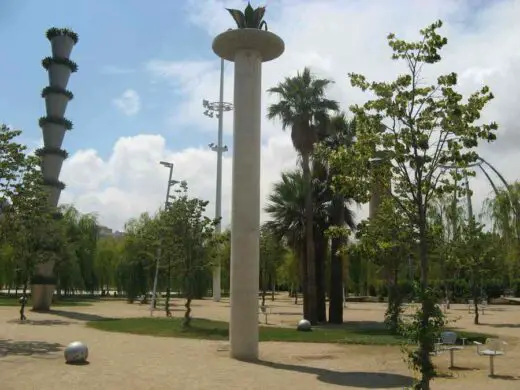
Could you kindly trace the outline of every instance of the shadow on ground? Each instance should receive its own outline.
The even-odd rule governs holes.
[[[513,381],[520,380],[520,377],[518,377],[510,375],[494,375],[489,377],[492,379],[506,380],[510,380]]]
[[[520,323],[512,324],[505,323],[493,324],[481,323],[481,325],[483,325],[498,328],[520,328]]]
[[[21,356],[46,355],[57,352],[60,352],[63,346],[58,343],[51,343],[40,341],[16,341],[8,339],[0,339],[0,357],[12,356],[16,355]]]
[[[354,330],[360,330],[365,331],[367,330],[380,331],[384,333],[389,333],[388,329],[383,322],[377,321],[345,321],[341,324],[336,324],[324,323],[313,326],[315,328],[332,329],[348,329],[349,331]]]
[[[380,389],[401,388],[407,386],[411,386],[413,382],[413,378],[404,375],[388,373],[360,372],[340,372],[321,368],[272,362],[260,360],[252,363],[272,368],[297,372],[316,375],[318,380],[322,382],[339,386],[363,388],[366,389]]]
[[[81,313],[72,311],[60,310],[50,310],[45,313],[49,314],[67,318],[69,319],[81,321],[99,321],[111,319],[112,318],[95,315],[97,314]]]
[[[74,322],[59,320],[60,319],[52,320],[54,319],[42,320],[34,320],[29,319],[25,320],[11,320],[7,322],[10,323],[14,323],[24,325],[42,325],[46,326],[61,325],[69,325],[73,323]]]

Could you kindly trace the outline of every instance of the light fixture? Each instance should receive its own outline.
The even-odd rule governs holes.
[[[173,163],[168,162],[164,161],[160,161],[160,164],[168,168],[169,168],[173,167]]]

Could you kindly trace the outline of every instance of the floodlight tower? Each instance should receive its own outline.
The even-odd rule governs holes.
[[[223,113],[233,110],[233,104],[223,101],[224,85],[224,59],[221,59],[220,76],[220,90],[218,102],[211,102],[207,100],[203,100],[204,115],[210,118],[216,117],[218,120],[218,135],[217,144],[212,143],[208,144],[212,151],[217,153],[216,195],[215,208],[215,218],[218,222],[216,226],[216,232],[218,235],[221,231],[222,205],[222,161],[223,153],[228,151],[228,147],[223,144]],[[213,296],[213,300],[217,302],[221,300],[221,270],[220,263],[214,267],[213,274],[213,282],[212,286]]]

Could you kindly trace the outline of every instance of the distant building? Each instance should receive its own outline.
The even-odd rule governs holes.
[[[99,225],[98,226],[98,231],[99,237],[105,237],[122,238],[124,235],[124,233],[116,230],[115,232],[111,229],[105,226]]]

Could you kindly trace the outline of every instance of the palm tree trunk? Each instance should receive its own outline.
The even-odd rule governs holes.
[[[303,300],[303,316],[305,319],[309,318],[309,312],[308,308],[309,308],[307,296],[308,296],[307,289],[308,283],[306,253],[306,247],[305,240],[298,244],[300,245],[299,252],[298,252],[300,272],[300,284],[302,292]],[[298,290],[296,290],[295,300],[295,304],[297,304],[298,294]]]
[[[338,253],[344,242],[343,237],[333,237],[331,241],[331,248],[330,283],[329,306],[329,322],[335,324],[343,324],[343,261],[342,256]],[[333,226],[344,226],[345,219],[344,210],[344,198],[339,195],[335,195],[333,199]]]
[[[317,320],[321,323],[327,321],[326,311],[326,293],[325,270],[325,264],[327,253],[327,240],[324,235],[323,231],[318,231],[314,231],[315,247],[316,280],[317,302]]]
[[[308,315],[307,319],[313,324],[318,323],[317,300],[316,271],[313,223],[314,222],[313,213],[312,180],[309,162],[309,153],[304,152],[302,155],[303,178],[306,186],[305,195],[305,236],[306,254],[307,276],[307,296],[303,299],[308,301]]]

